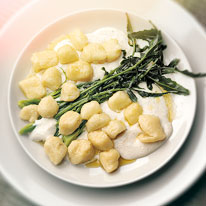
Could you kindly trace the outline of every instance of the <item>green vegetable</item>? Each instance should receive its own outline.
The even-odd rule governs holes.
[[[33,129],[37,126],[33,123],[30,123],[28,124],[22,128],[19,132],[19,134],[24,135],[25,135],[31,132],[32,130],[33,132]]]
[[[160,86],[165,90],[171,93],[179,94],[180,95],[189,95],[189,90],[180,85],[174,81],[173,81],[169,78],[167,78],[163,76],[160,77],[156,79],[155,79],[151,77],[150,77],[156,84]]]
[[[148,92],[140,90],[134,90],[137,91],[140,96],[143,97],[159,97],[169,93],[171,92],[154,93],[155,92],[151,93],[153,92]]]
[[[135,102],[137,102],[137,97],[136,96],[131,89],[127,89],[127,93],[132,101]]]
[[[133,30],[129,17],[127,13],[126,12],[127,22],[127,32],[129,36],[133,31]],[[128,44],[131,46],[133,46],[133,56],[136,50],[136,39],[132,38],[128,38]]]
[[[151,40],[155,38],[158,34],[160,31],[158,31],[158,30],[154,28],[154,29],[140,31],[136,32],[131,32],[133,33],[128,34],[129,39],[138,39],[147,40]]]
[[[175,68],[175,70],[185,75],[195,78],[206,77],[206,73],[194,73],[187,70],[180,70],[177,68]]]
[[[22,108],[31,104],[34,104],[38,105],[40,101],[39,99],[29,99],[27,100],[22,100],[18,101],[18,105],[21,109]]]

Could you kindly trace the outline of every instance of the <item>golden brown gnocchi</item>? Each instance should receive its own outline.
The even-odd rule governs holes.
[[[41,72],[39,71],[44,70],[50,67],[56,66],[58,63],[58,57],[55,51],[51,50],[47,50],[43,51],[34,53],[33,54],[31,58],[32,66],[34,72]]]
[[[113,149],[110,149],[110,150],[102,152],[100,152],[99,157],[100,163],[101,163],[103,167],[106,172],[110,173],[114,171],[118,168],[119,164],[119,159],[120,155],[117,150]]]
[[[66,72],[67,76],[68,79],[74,81],[90,81],[92,79],[93,75],[93,69],[91,65],[87,62],[82,60],[78,60],[80,61],[77,61],[71,64],[69,64]]]
[[[138,137],[141,142],[149,143],[150,142],[154,142],[162,140],[164,140],[166,137],[165,133],[161,125],[159,117],[152,115],[144,114],[139,116],[139,123],[140,127],[144,133],[139,135]]]
[[[108,102],[108,106],[109,104],[110,109],[116,112],[120,112],[123,109],[130,105],[132,102],[129,97],[127,93],[123,91],[119,91],[115,93],[109,98]]]
[[[115,139],[119,134],[126,130],[126,127],[124,123],[120,120],[113,120],[109,122],[108,126],[103,129],[111,139]]]
[[[80,114],[76,112],[73,111],[69,111],[67,112],[61,116],[61,117],[59,121],[59,130],[60,134],[64,135],[68,135],[73,133],[80,125],[82,120]]]
[[[71,41],[71,42],[77,50],[82,51],[83,48],[88,44],[88,40],[86,36],[87,35],[83,35],[85,34],[81,32],[81,31],[77,29],[69,33],[69,37]]]
[[[81,54],[81,59],[89,63],[100,64],[106,62],[107,56],[106,52],[103,46],[101,45],[103,44],[97,43],[92,43],[88,44],[88,45],[84,47],[83,52]]]
[[[30,99],[39,99],[45,96],[46,94],[46,90],[43,86],[39,77],[35,76],[31,76],[31,77],[25,79],[19,82],[19,86],[22,91],[27,98]]]
[[[79,89],[78,89],[74,83],[70,82],[67,82],[62,85],[62,86],[60,98],[61,101],[66,101],[70,102],[73,101],[79,97],[80,93]]]
[[[38,112],[42,117],[47,118],[52,118],[58,111],[59,107],[57,103],[53,98],[52,96],[47,96],[43,98],[42,98],[38,106]]]
[[[51,162],[56,165],[60,164],[66,155],[67,153],[67,148],[60,138],[58,137],[52,136],[48,138],[47,138],[44,144],[44,148],[45,152],[48,156]]]
[[[113,143],[110,138],[109,138],[105,132],[98,130],[99,131],[95,131],[88,133],[88,138],[89,140],[93,145],[96,149],[104,151],[104,150],[108,150],[112,148],[113,147]]]
[[[68,45],[65,45],[61,47],[57,50],[57,52],[59,59],[60,63],[62,64],[66,64],[74,62],[78,60],[79,58],[78,54],[74,48],[72,46]]]
[[[106,113],[102,113],[100,114],[95,114],[87,121],[86,126],[88,132],[89,132],[93,131],[98,130],[108,125],[110,120],[111,120],[109,116],[110,115],[104,114]]]
[[[124,111],[124,117],[129,124],[132,125],[137,123],[140,115],[141,115],[143,111],[141,105],[137,103],[133,103],[127,107]]]
[[[49,68],[43,73],[42,78],[42,82],[43,86],[48,88],[54,91],[55,90],[56,90],[61,86],[62,80],[61,74],[57,68],[56,67],[52,67],[50,68]]]
[[[38,119],[39,115],[38,110],[38,106],[36,105],[31,104],[31,105],[26,106],[21,109],[20,114],[20,118],[23,120],[30,121],[28,122],[33,122]]]
[[[117,39],[111,39],[109,40],[102,43],[104,44],[102,44],[106,52],[107,58],[106,56],[107,62],[111,62],[117,60],[121,55],[121,46],[119,44]]]
[[[92,116],[95,114],[103,113],[102,112],[102,110],[100,104],[96,101],[93,101],[89,102],[83,105],[83,107],[81,109],[81,115],[82,119],[86,119],[87,120]]]
[[[80,164],[86,162],[90,160],[94,157],[95,153],[94,149],[90,141],[83,139],[78,139],[80,140],[76,140],[72,141],[68,148],[68,150],[69,158],[72,164]]]

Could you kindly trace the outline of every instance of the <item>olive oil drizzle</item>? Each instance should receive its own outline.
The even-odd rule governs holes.
[[[102,167],[100,161],[98,159],[94,159],[94,161],[90,162],[85,164],[86,167],[91,168],[95,168]],[[120,156],[119,162],[119,166],[122,166],[130,164],[136,161],[136,159],[132,160],[128,160],[124,159],[121,157]]]

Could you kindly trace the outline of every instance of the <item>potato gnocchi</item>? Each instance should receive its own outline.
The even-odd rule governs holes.
[[[48,156],[51,162],[55,165],[56,165],[60,164],[66,155],[67,153],[67,148],[60,138],[53,136],[47,138],[44,144],[44,148],[45,152]]]
[[[60,134],[64,135],[68,135],[73,133],[79,126],[81,123],[81,119],[82,121],[80,114],[76,112],[73,111],[69,111],[67,112],[61,116],[60,120],[59,121],[59,130]]]
[[[59,107],[57,103],[53,98],[52,96],[47,96],[43,98],[42,98],[37,108],[38,112],[39,113],[41,117],[48,118],[52,118],[58,111]]]
[[[89,102],[83,105],[83,107],[81,109],[81,114],[80,112],[82,119],[89,120],[94,114],[98,114],[103,112],[102,111],[100,104],[96,101],[93,101]]]
[[[127,93],[123,91],[120,91],[116,92],[113,96],[109,98],[108,103],[109,106],[111,110],[116,111],[114,112],[119,112],[131,104],[132,102]]]
[[[78,89],[74,83],[70,82],[67,82],[63,84],[62,87],[61,91],[60,100],[63,101],[69,102],[73,101],[79,97],[80,93],[79,89]]]
[[[96,149],[104,151],[104,150],[108,150],[113,148],[113,144],[112,140],[108,137],[106,133],[100,130],[98,131],[96,131],[88,133],[88,139],[93,145]]]
[[[68,150],[69,158],[72,164],[79,164],[84,163],[90,160],[94,157],[95,153],[94,149],[90,141],[81,139],[79,140],[75,140],[69,145]]]
[[[107,54],[105,49],[104,48],[102,44],[98,43],[92,43],[88,44],[86,47],[85,46],[81,55],[81,59],[89,63],[100,64],[106,62],[107,58]]]
[[[80,61],[77,61],[71,64],[69,64],[67,69],[66,72],[68,80],[77,81],[90,81],[92,79],[93,75],[93,69],[91,65],[87,62],[82,60],[78,60]]]
[[[22,91],[27,98],[30,99],[40,99],[46,95],[46,88],[43,86],[41,81],[39,77],[35,76],[31,76],[31,77],[25,79],[19,82],[19,86]]]
[[[59,60],[56,52],[52,50],[46,50],[44,51],[38,52],[33,54],[31,58],[32,66],[34,72],[37,72],[35,73],[42,71],[40,70],[44,70],[57,65],[58,64],[58,60]]]
[[[72,46],[68,45],[65,45],[61,47],[57,50],[57,54],[59,58],[60,63],[62,64],[66,64],[74,62],[78,60],[79,58],[78,54]]]
[[[36,105],[31,105],[33,104],[26,106],[21,109],[20,113],[20,117],[21,119],[26,121],[33,122],[38,119],[39,115],[38,110],[38,106]]]
[[[53,91],[57,90],[61,85],[62,83],[62,77],[60,71],[55,67],[51,67],[49,68],[43,73],[42,78],[42,85],[47,88],[48,88]]]

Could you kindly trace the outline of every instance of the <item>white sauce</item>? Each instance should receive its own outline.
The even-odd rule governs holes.
[[[123,112],[117,113],[111,110],[106,101],[101,105],[103,112],[104,112],[110,115],[111,119],[117,119],[121,120],[126,124],[127,130],[114,140],[114,146],[119,152],[121,156],[125,159],[135,159],[146,156],[154,151],[163,144],[166,140],[154,143],[145,144],[141,142],[136,138],[141,131],[141,130],[137,124],[131,126],[125,121],[124,117]],[[144,114],[148,114],[155,115],[159,117],[167,138],[172,134],[172,125],[168,119],[168,109],[166,105],[163,97],[155,98],[143,98],[136,94],[139,104],[142,106]],[[122,49],[127,51],[127,55],[132,55],[133,48],[128,45],[128,40],[127,35],[123,32],[114,28],[109,27],[105,27],[97,30],[94,32],[86,34],[90,43],[94,42],[101,43],[112,38],[117,39]],[[33,140],[44,140],[50,135],[54,135],[56,127],[56,120],[52,119],[44,119],[36,121],[37,127],[33,131],[29,137]],[[93,69],[94,73],[93,80],[100,79],[104,77],[104,71],[100,70],[103,66],[108,72],[117,67],[118,67],[122,59],[121,57],[115,61],[111,63],[97,64],[92,64]],[[73,46],[69,40],[63,40],[56,45],[54,49],[56,51],[62,46],[67,44]],[[147,41],[139,40],[137,42],[141,48],[147,45]],[[79,137],[79,139],[87,139],[87,131],[84,131]],[[67,67],[67,63],[63,65],[59,63],[58,66],[62,68],[66,71]],[[59,70],[62,74],[62,80],[64,81],[65,78],[60,68]],[[159,89],[154,86],[154,91],[159,91]],[[80,57],[81,52],[78,52]],[[145,88],[145,85],[140,85]]]
[[[31,140],[36,141],[44,141],[50,136],[55,134],[56,129],[56,125],[57,121],[54,119],[43,118],[39,120],[36,120],[35,123],[36,127],[35,128],[31,133],[29,137]]]
[[[135,159],[146,156],[151,153],[155,151],[156,149],[162,145],[164,141],[163,142],[149,143],[147,144],[143,143],[136,138],[137,136],[141,131],[137,123],[128,129],[116,139],[115,139],[114,143],[115,145],[115,149],[117,149],[120,154],[122,158],[130,160],[133,159]]]

